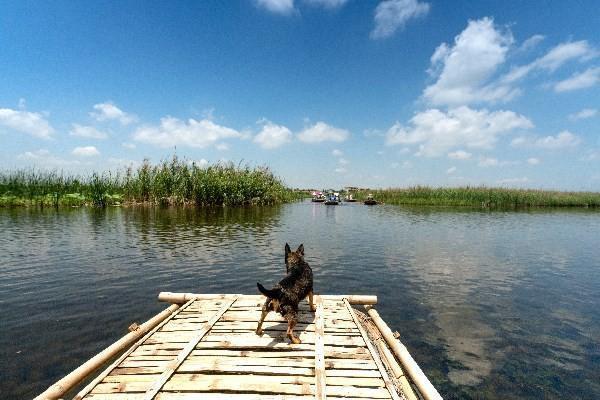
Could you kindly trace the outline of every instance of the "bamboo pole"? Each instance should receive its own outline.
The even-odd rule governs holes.
[[[139,338],[144,335],[154,327],[167,318],[180,307],[178,304],[173,304],[141,325],[134,331],[129,333],[90,359],[57,382],[35,398],[34,400],[54,400],[59,398],[71,389],[117,354],[125,349],[133,343]]]
[[[231,294],[204,294],[184,293],[160,292],[158,297],[159,301],[167,302],[177,304],[182,304],[192,299],[205,300],[211,300],[224,299],[235,295]],[[342,301],[346,298],[350,304],[359,305],[372,305],[377,304],[377,296],[371,295],[322,295],[322,300],[333,300]]]
[[[422,371],[410,354],[405,346],[398,340],[394,336],[392,331],[374,308],[370,306],[366,306],[367,312],[396,356],[399,360],[403,368],[408,374],[419,390],[422,396],[427,400],[442,400],[441,396]]]

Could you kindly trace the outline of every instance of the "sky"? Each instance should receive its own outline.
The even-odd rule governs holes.
[[[414,185],[451,186],[475,185],[600,191],[600,14],[597,1],[533,1],[317,0],[145,1],[93,2],[0,0],[0,169],[40,168],[85,175],[93,171],[113,171],[138,165],[144,158],[156,163],[174,156],[202,165],[219,161],[269,166],[288,186],[307,188],[354,186],[371,187],[404,187]]]

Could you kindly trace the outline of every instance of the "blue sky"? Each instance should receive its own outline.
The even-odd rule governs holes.
[[[0,1],[0,169],[39,167],[84,174],[94,170],[116,170],[148,158],[154,162],[176,155],[198,163],[229,161],[268,165],[291,186],[305,187],[443,185],[485,184],[492,186],[600,190],[600,15],[597,2],[488,1],[352,0],[266,0],[208,1],[196,2],[71,2]]]

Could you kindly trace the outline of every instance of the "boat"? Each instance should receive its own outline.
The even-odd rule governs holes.
[[[351,193],[349,193],[345,196],[344,201],[347,202],[355,202],[357,201],[353,196]]]
[[[37,396],[35,400],[53,400],[62,398],[83,383],[87,382],[74,399],[248,399],[352,397],[366,399],[415,399],[438,400],[442,398],[405,347],[380,316],[374,306],[377,302],[377,295],[314,295],[316,311],[311,312],[306,301],[301,302],[297,329],[302,344],[291,344],[283,335],[288,325],[278,313],[270,313],[264,324],[264,336],[256,336],[255,329],[265,297],[259,295],[172,293],[163,291],[158,297],[160,301],[171,303],[168,307],[140,325],[132,324],[127,334],[78,367]]]
[[[370,194],[366,197],[368,198],[364,200],[364,204],[367,205],[375,205],[379,203],[374,199],[372,194]]]
[[[326,200],[326,199],[323,193],[321,192],[312,192],[312,202],[325,202]]]
[[[339,193],[335,192],[336,193],[330,193],[324,203],[326,205],[339,205],[340,203],[340,198]]]

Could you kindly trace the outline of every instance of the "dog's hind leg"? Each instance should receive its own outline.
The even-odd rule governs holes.
[[[310,308],[310,309],[312,312],[316,312],[316,306],[314,305],[313,298],[313,291],[311,291],[308,293],[308,297]]]
[[[286,331],[287,336],[291,341],[291,342],[295,344],[299,344],[302,342],[301,341],[298,337],[294,335],[294,328],[297,323],[297,318],[294,314],[294,316],[286,316],[286,319],[288,319],[288,324],[287,333]]]
[[[257,328],[256,329],[256,334],[260,336],[262,336],[263,332],[262,329],[262,325],[267,315],[270,311],[271,304],[271,299],[267,298],[265,302],[262,307],[261,317],[260,317]]]

